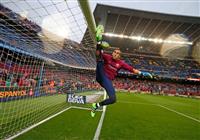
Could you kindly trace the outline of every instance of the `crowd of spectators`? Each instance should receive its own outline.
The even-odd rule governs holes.
[[[51,70],[46,70],[46,72],[43,76],[42,86],[49,88],[54,87],[52,88],[60,87],[64,89],[66,91],[80,91],[91,90],[95,90],[100,89],[100,85],[96,82],[95,78],[95,74],[94,71],[80,70],[76,69],[72,71],[55,70],[57,71]]]
[[[148,71],[155,74],[155,75],[159,75],[161,77],[167,78],[182,79],[195,78],[200,79],[200,76],[197,75],[200,73],[200,64],[192,59],[183,59],[185,60],[179,59],[174,59],[164,58],[160,56],[149,56],[137,55],[133,55],[131,56],[126,58],[126,60],[129,64],[134,66],[135,68],[140,69],[144,71]]]
[[[14,88],[19,87],[35,87],[36,85],[36,77],[27,73],[23,74],[24,73],[16,73],[13,71],[12,73],[5,69],[0,69],[0,86],[1,88],[4,87]]]
[[[26,66],[26,72],[23,74],[16,71],[10,71],[6,69],[0,69],[0,87],[19,87],[30,88],[35,89],[39,87],[42,92],[47,92],[56,93],[56,89],[59,88],[64,89],[64,91],[75,91],[94,90],[101,89],[100,85],[96,82],[95,77],[95,72],[90,70],[68,69],[61,69],[47,65],[45,65],[42,73],[42,77],[40,79],[40,69],[35,70],[34,72],[29,70],[28,66]],[[156,81],[140,79],[134,79],[117,77],[113,82],[116,89],[121,89],[131,91],[151,93],[168,94],[193,96],[191,95],[200,96],[200,85],[198,84],[177,83],[173,82]]]
[[[29,20],[25,17],[23,17],[20,15],[7,8],[1,4],[0,5],[0,10],[1,14],[3,14],[10,18],[12,18],[15,23],[16,21],[16,23],[21,25],[25,27],[29,30],[31,30],[37,32],[41,31],[41,27],[37,25],[37,24],[32,21]]]
[[[200,86],[199,84],[193,85],[195,84],[184,84],[171,82],[157,81],[142,80],[125,78],[119,78],[114,81],[114,86],[118,89],[131,91],[142,92],[151,93],[166,94],[181,95],[194,96],[192,95],[199,96],[200,96]]]
[[[16,64],[8,67],[6,64],[1,62],[0,67],[0,87],[3,88],[17,88],[32,89],[45,90],[40,92],[56,92],[56,88],[62,88],[66,91],[80,91],[89,90],[100,89],[100,87],[95,80],[95,75],[94,71],[82,70],[77,69],[69,70],[63,69],[45,64],[44,65],[42,69],[42,65],[38,66],[34,65],[24,65],[20,66]]]

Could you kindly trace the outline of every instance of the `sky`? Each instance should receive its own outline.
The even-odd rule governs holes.
[[[127,8],[139,10],[151,11],[155,12],[171,14],[180,15],[193,16],[200,17],[200,0],[89,0],[92,11],[93,10],[95,9],[96,3],[114,6]]]

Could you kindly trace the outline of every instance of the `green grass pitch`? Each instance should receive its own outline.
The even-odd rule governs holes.
[[[117,103],[109,106],[107,108],[100,135],[100,140],[196,140],[200,139],[200,100],[196,99],[176,97],[148,95],[140,94],[121,93],[117,92]],[[16,140],[69,140],[88,140],[93,139],[99,120],[101,116],[101,112],[97,112],[97,114],[94,119],[90,117],[90,111],[86,110],[74,109],[70,109],[52,119],[42,124],[22,135],[16,138]]]

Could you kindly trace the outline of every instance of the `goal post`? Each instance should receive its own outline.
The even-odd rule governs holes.
[[[96,23],[95,22],[94,17],[91,11],[91,8],[90,8],[88,0],[78,0],[79,3],[83,13],[85,16],[86,22],[87,20],[88,27],[90,31],[92,34],[93,40],[96,41],[95,38]]]

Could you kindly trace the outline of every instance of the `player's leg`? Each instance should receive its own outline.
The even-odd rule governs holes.
[[[95,111],[100,107],[106,105],[112,104],[116,102],[116,97],[115,90],[112,84],[112,81],[110,80],[106,77],[108,79],[105,79],[107,80],[103,79],[102,83],[101,83],[104,88],[106,91],[109,98],[106,99],[99,103],[93,103],[92,106],[91,116],[94,117],[95,115]]]
[[[103,37],[104,27],[102,25],[98,25],[96,29],[96,39],[97,43],[96,48],[96,59],[98,62],[101,57],[102,59],[101,55],[102,49],[101,44]]]
[[[104,64],[102,55],[103,51],[103,49],[109,47],[109,44],[107,42],[103,42],[102,40],[102,36],[104,31],[104,27],[101,25],[99,25],[96,29],[96,39],[97,43],[96,48],[96,59],[97,63],[96,70],[96,80],[103,88],[102,80],[103,82],[104,73],[103,66]],[[97,105],[94,103],[93,102],[92,107],[91,116],[94,117],[95,115],[95,110],[98,108],[94,107]]]
[[[104,41],[103,42],[103,37],[104,29],[103,25],[98,25],[96,29],[96,39],[97,43],[96,48],[96,57],[97,61],[102,61],[103,58],[102,57],[103,49],[106,48],[110,47],[109,43],[108,43]]]
[[[113,86],[112,81],[109,79],[104,75],[102,75],[101,79],[101,83],[100,83],[103,88],[105,89],[107,94],[109,98],[106,99],[99,103],[93,103],[92,106],[92,110],[94,111],[101,106],[112,104],[116,102],[116,97],[115,90]]]
[[[96,34],[96,41],[98,42],[102,41],[103,37],[104,30],[104,26],[102,25],[98,25],[96,28],[96,32],[95,30]]]
[[[102,61],[97,61],[96,72],[96,80],[103,88],[102,81],[103,79],[102,78],[104,74],[104,72],[103,68],[104,62]]]
[[[103,101],[99,103],[96,103],[96,109],[101,106],[112,104],[116,102],[116,97],[115,90],[113,86],[112,81],[105,76],[103,79],[102,86],[103,84],[104,89],[105,89],[107,94],[109,98],[108,98]]]
[[[103,65],[103,61],[97,61],[96,72],[96,80],[103,88],[103,83],[102,85],[104,74]],[[92,105],[91,116],[94,117],[95,115],[95,110],[97,109],[96,104],[97,103],[93,103]]]
[[[97,64],[96,75],[96,79],[99,84],[105,89],[107,94],[109,98],[108,98],[103,101],[99,103],[93,103],[92,106],[91,116],[94,117],[95,115],[95,110],[99,108],[101,106],[112,104],[116,102],[116,99],[115,90],[113,86],[112,81],[106,77],[105,73],[104,75],[103,64],[103,60],[102,62],[98,62]]]

